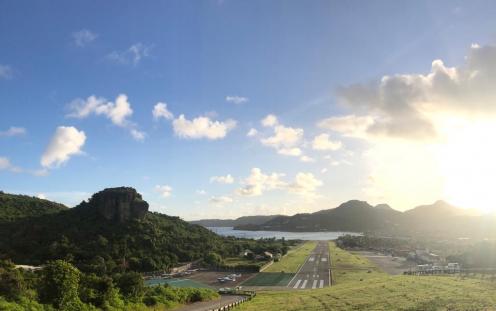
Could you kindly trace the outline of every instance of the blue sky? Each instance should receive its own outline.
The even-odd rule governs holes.
[[[248,214],[295,213],[334,207],[343,201],[355,198],[377,203],[388,202],[396,209],[405,209],[440,198],[465,203],[447,194],[446,179],[456,178],[442,173],[440,179],[417,195],[400,198],[390,186],[403,182],[404,176],[394,176],[395,167],[378,168],[373,162],[385,150],[402,150],[411,156],[412,135],[385,142],[374,136],[352,135],[336,128],[337,118],[328,126],[320,124],[324,119],[348,116],[364,116],[354,123],[367,124],[366,116],[379,128],[382,118],[401,118],[364,100],[362,105],[353,103],[357,96],[350,85],[378,83],[383,76],[429,74],[433,60],[441,59],[448,68],[463,68],[471,51],[492,47],[496,37],[495,3],[488,1],[458,2],[454,1],[211,1],[84,2],[46,1],[0,1],[0,190],[43,196],[72,206],[102,188],[125,185],[137,188],[151,204],[153,210],[190,219],[210,217],[226,218]],[[173,117],[154,117],[152,112],[157,103],[164,103]],[[260,123],[270,113],[278,120],[265,127]],[[397,163],[402,161],[402,153],[389,153]],[[117,97],[122,93],[127,97],[118,108]],[[94,108],[88,107],[90,95],[97,99]],[[421,179],[405,188],[425,184]],[[257,135],[246,136],[253,127]],[[421,169],[432,171],[428,164]],[[388,128],[384,136],[394,133]],[[422,147],[435,147],[423,142]]]

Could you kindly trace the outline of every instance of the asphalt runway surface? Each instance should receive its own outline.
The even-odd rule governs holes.
[[[289,282],[288,287],[294,289],[313,289],[326,287],[331,285],[330,258],[329,246],[327,241],[319,241],[314,250],[312,251],[291,281]]]

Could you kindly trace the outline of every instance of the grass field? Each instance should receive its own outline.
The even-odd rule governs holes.
[[[249,279],[242,284],[244,286],[286,286],[293,277],[295,273],[289,273],[273,272],[271,273],[263,272],[257,274],[254,278]]]
[[[385,274],[381,271],[372,263],[367,259],[361,256],[350,253],[337,247],[333,242],[329,242],[331,261],[331,270],[334,284],[346,283],[346,282],[363,280],[385,276]]]
[[[256,297],[251,301],[240,306],[239,311],[264,310],[268,311],[283,310],[401,310],[405,311],[422,310],[430,311],[437,310],[496,310],[496,284],[481,280],[447,276],[429,276],[425,277],[407,276],[390,276],[379,271],[366,259],[336,248],[334,244],[330,244],[332,265],[335,270],[336,286],[321,289],[294,291],[266,291],[258,292]]]
[[[279,272],[283,271],[286,273],[296,273],[298,270],[301,264],[303,264],[307,257],[310,253],[316,246],[316,242],[310,241],[305,243],[301,246],[295,247],[294,249],[290,250],[286,256],[282,257],[280,261],[274,263],[266,269],[265,268],[264,272]]]

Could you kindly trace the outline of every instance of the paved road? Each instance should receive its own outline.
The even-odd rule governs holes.
[[[203,302],[199,302],[187,305],[179,309],[176,310],[178,311],[201,311],[210,310],[236,302],[246,298],[246,296],[228,295],[222,295],[221,298],[216,300]]]
[[[289,282],[288,287],[294,289],[312,289],[330,286],[330,266],[329,247],[327,241],[319,241],[316,247],[310,254],[293,279]]]

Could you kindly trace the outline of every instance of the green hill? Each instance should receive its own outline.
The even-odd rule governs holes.
[[[104,272],[127,268],[139,271],[148,271],[168,268],[179,263],[204,258],[213,252],[223,257],[238,255],[241,250],[252,246],[246,244],[263,242],[249,241],[240,242],[236,239],[224,238],[217,235],[202,226],[190,224],[177,217],[173,217],[148,211],[148,204],[135,189],[122,187],[103,190],[95,194],[88,202],[84,202],[75,208],[65,209],[57,213],[46,214],[36,217],[24,217],[6,223],[0,226],[0,258],[8,258],[19,264],[30,264],[37,265],[53,259],[64,259],[75,264],[84,271]]]
[[[0,222],[11,221],[22,218],[29,217],[35,217],[47,214],[52,214],[69,209],[65,205],[47,200],[24,195],[8,194],[0,191]]]

